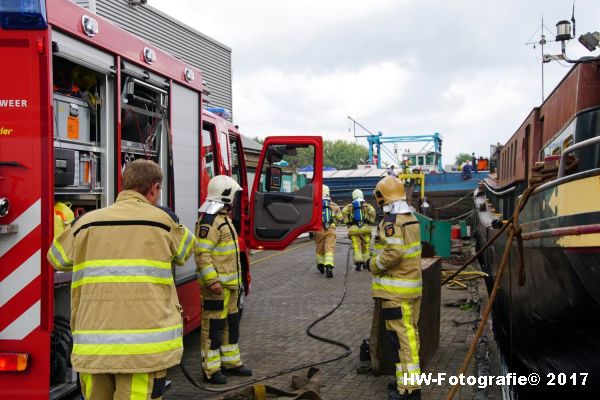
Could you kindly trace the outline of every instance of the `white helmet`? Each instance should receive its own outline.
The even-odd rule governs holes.
[[[352,193],[352,200],[360,199],[364,199],[364,197],[363,192],[359,189],[355,189]]]
[[[236,192],[243,190],[238,183],[232,178],[228,176],[224,175],[217,175],[211,179],[208,185],[208,192],[206,200],[210,200],[229,205],[233,202]]]
[[[323,199],[330,199],[330,191],[328,186],[324,185],[323,184],[322,191],[322,195]]]

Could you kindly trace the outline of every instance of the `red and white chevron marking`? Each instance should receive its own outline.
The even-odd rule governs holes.
[[[18,233],[0,236],[0,340],[22,340],[40,326],[41,284],[41,199],[38,200],[14,220],[12,224],[18,225]]]

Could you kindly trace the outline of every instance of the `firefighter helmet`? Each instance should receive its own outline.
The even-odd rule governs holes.
[[[386,204],[399,200],[403,200],[406,199],[405,191],[403,182],[399,179],[393,176],[387,176],[380,180],[375,187],[374,196],[379,206],[382,207]]]
[[[330,191],[328,186],[324,185],[322,187],[322,197],[325,199],[330,199]]]
[[[225,204],[232,204],[236,193],[242,189],[236,181],[232,178],[228,176],[224,175],[217,175],[211,179],[208,185],[208,189],[207,200],[211,200]]]
[[[352,200],[355,200],[359,198],[361,199],[365,199],[364,198],[363,192],[359,189],[355,189],[352,193]]]

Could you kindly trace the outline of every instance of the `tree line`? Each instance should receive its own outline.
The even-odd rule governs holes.
[[[342,140],[323,140],[323,152],[324,166],[335,168],[339,170],[346,169],[355,169],[360,164],[366,164],[368,161],[368,150],[365,146],[355,143]],[[314,149],[310,148],[300,148],[294,157],[284,157],[291,167],[300,168],[313,165]],[[262,144],[265,140],[254,136],[253,140]]]

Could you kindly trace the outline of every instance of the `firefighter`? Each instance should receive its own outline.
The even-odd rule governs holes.
[[[413,215],[406,199],[403,182],[399,179],[388,175],[377,184],[374,193],[377,203],[383,210],[385,216],[379,226],[379,234],[385,242],[383,250],[377,257],[369,259],[367,263],[373,276],[372,287],[372,296],[381,302],[382,316],[385,320],[385,325],[395,352],[396,378],[396,389],[389,391],[389,399],[420,399],[420,388],[415,379],[404,382],[404,377],[420,375],[419,352],[419,335],[417,325],[419,317],[422,288],[422,280],[420,264],[421,256],[420,230],[418,221]]]
[[[237,192],[242,189],[232,177],[219,175],[212,178],[208,185],[208,192],[206,200],[199,209],[200,217],[196,225],[197,242],[195,252],[195,257],[202,297],[201,351],[203,360],[204,380],[214,384],[227,384],[227,375],[251,376],[253,372],[242,364],[238,342],[239,336],[239,322],[238,301],[241,288],[241,269],[239,253],[238,237],[232,222],[228,215]]]
[[[316,244],[316,251],[317,267],[320,272],[325,274],[327,278],[332,278],[333,274],[336,237],[336,221],[343,221],[343,216],[341,210],[336,204],[331,201],[329,187],[323,184],[322,195],[322,229],[318,231],[314,232],[314,236]]]
[[[348,226],[348,234],[352,243],[355,266],[355,271],[360,271],[366,261],[370,256],[371,228],[369,224],[375,223],[376,212],[374,208],[369,204],[365,202],[363,192],[359,189],[355,189],[352,193],[352,202],[344,207],[342,211],[344,221]]]
[[[123,173],[122,182],[123,189],[112,206],[84,214],[55,238],[47,254],[48,260],[57,270],[72,270],[71,299],[71,325],[73,337],[72,366],[80,375],[82,393],[85,399],[123,399],[140,400],[161,398],[164,392],[167,368],[179,364],[183,352],[181,307],[179,303],[171,269],[172,262],[182,266],[194,249],[195,237],[189,230],[173,221],[169,215],[155,206],[159,200],[163,176],[161,169],[154,161],[140,159],[130,163]]]

